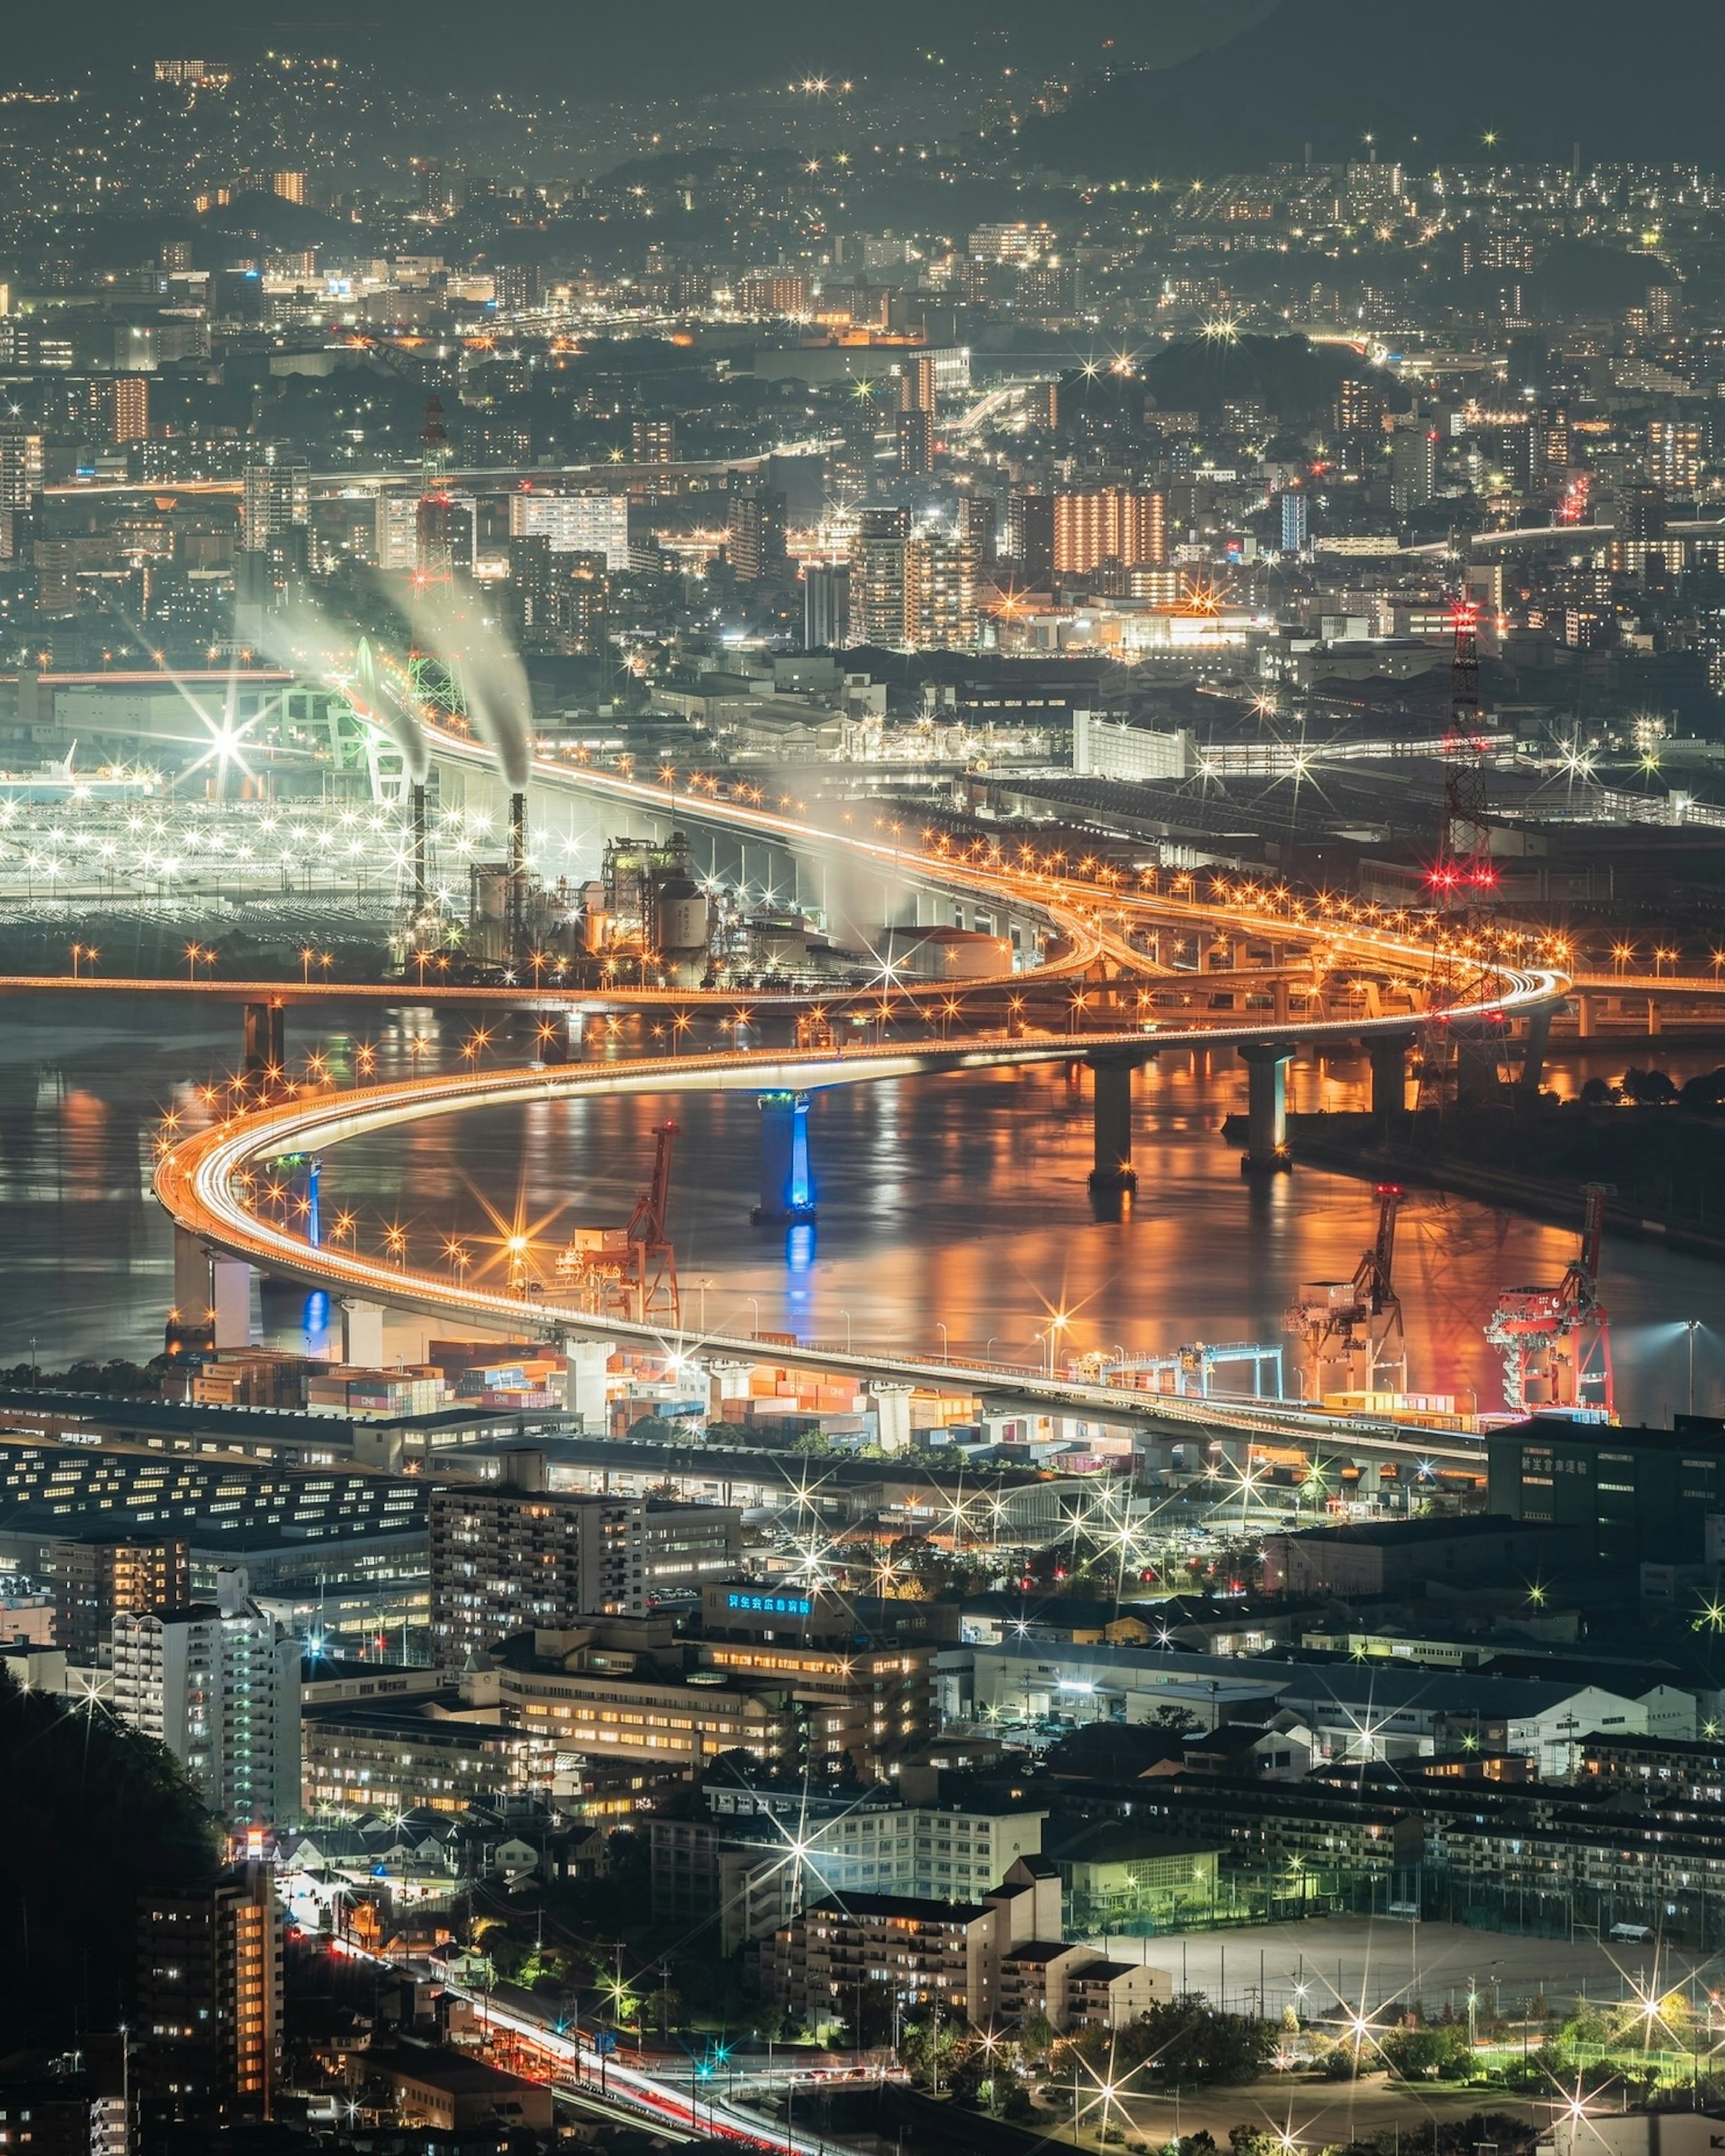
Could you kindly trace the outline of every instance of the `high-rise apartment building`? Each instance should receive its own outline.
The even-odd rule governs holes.
[[[993,562],[998,552],[998,504],[993,494],[960,495],[956,510],[956,526],[958,536],[973,547],[979,565]]]
[[[552,553],[603,553],[608,570],[625,572],[629,567],[629,497],[624,494],[552,493],[536,490],[514,491],[510,497],[510,536],[542,535],[548,538]]]
[[[1301,555],[1307,550],[1309,536],[1307,495],[1297,488],[1291,487],[1283,490],[1280,496],[1281,550],[1286,555]]]
[[[753,316],[806,318],[811,311],[811,292],[808,278],[794,273],[773,271],[751,274],[740,280],[736,289],[736,304],[740,312]]]
[[[145,2093],[198,2103],[241,2102],[268,2110],[276,2081],[282,2042],[283,1933],[272,1872],[259,1863],[225,1873],[211,1883],[141,1897],[137,1925],[139,2008],[136,2033],[136,2081]]]
[[[1104,560],[1115,559],[1127,565],[1163,566],[1167,560],[1167,503],[1163,495],[1115,487],[1057,491],[1053,499],[1053,570],[1055,574],[1086,575]]]
[[[735,575],[740,583],[755,583],[783,573],[788,560],[786,501],[783,490],[759,485],[742,475],[733,475],[728,508],[726,553]]]
[[[898,469],[902,476],[924,477],[932,470],[934,443],[933,415],[929,410],[913,408],[903,410],[896,416],[896,437]]]
[[[569,1626],[585,1617],[640,1614],[645,1610],[647,1566],[645,1507],[641,1502],[554,1492],[513,1482],[479,1486],[447,1486],[432,1491],[429,1510],[431,1609],[434,1653],[444,1667],[455,1669],[514,1633]],[[543,1481],[530,1455],[513,1470],[524,1481]]]
[[[120,1718],[164,1743],[184,1767],[208,1808],[239,1825],[264,1826],[292,1822],[300,1812],[300,1645],[249,1599],[244,1568],[224,1566],[218,1573],[216,1603],[117,1614],[112,1625],[113,1708]]]
[[[306,526],[309,513],[309,471],[304,459],[271,444],[244,467],[240,521],[241,550],[259,553],[290,531]]]
[[[851,632],[856,641],[895,649],[902,648],[906,640],[906,556],[910,537],[909,511],[896,506],[865,510],[860,513],[851,557],[850,593]]]
[[[190,1599],[188,1544],[180,1538],[116,1537],[111,1539],[68,1540],[55,1545],[51,1559],[55,1607],[54,1641],[74,1661],[93,1663],[110,1649],[114,1621],[117,1615],[182,1608]]]
[[[1697,421],[1657,418],[1649,422],[1646,431],[1646,474],[1649,484],[1671,495],[1692,496],[1698,482],[1704,451],[1704,434],[1701,424]]]
[[[1344,434],[1372,434],[1381,432],[1388,411],[1388,399],[1382,384],[1363,377],[1345,377],[1337,383],[1335,416],[1337,430]]]
[[[1398,428],[1390,443],[1390,491],[1392,509],[1399,515],[1430,504],[1435,494],[1437,436],[1429,427]]]
[[[145,374],[117,375],[91,385],[92,415],[101,428],[109,447],[121,447],[149,439],[149,379]]]
[[[905,557],[906,640],[913,649],[973,649],[977,630],[977,553],[970,542],[943,531],[930,530],[917,533],[906,546]]]
[[[636,465],[669,465],[675,461],[675,422],[672,417],[636,418],[631,422],[631,458]]]

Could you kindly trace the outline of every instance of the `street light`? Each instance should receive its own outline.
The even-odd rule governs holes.
[[[942,1342],[942,1359],[943,1363],[950,1361],[948,1332],[948,1329],[945,1322],[936,1321],[936,1328],[941,1335]]]
[[[1688,1412],[1692,1417],[1696,1409],[1695,1352],[1697,1334],[1702,1328],[1702,1321],[1692,1318],[1684,1322],[1687,1339],[1687,1378]]]

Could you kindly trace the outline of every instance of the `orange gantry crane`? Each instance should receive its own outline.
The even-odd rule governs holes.
[[[657,1127],[654,1166],[649,1188],[638,1196],[627,1224],[620,1228],[578,1228],[557,1259],[556,1270],[561,1289],[573,1293],[584,1308],[595,1315],[613,1315],[644,1324],[661,1317],[673,1330],[681,1330],[681,1313],[674,1246],[667,1233],[667,1220],[674,1145],[680,1127],[670,1121]]]
[[[1378,1205],[1376,1231],[1349,1281],[1301,1284],[1285,1319],[1285,1330],[1301,1342],[1302,1397],[1317,1402],[1331,1393],[1403,1392],[1406,1386],[1406,1354],[1402,1312],[1393,1276],[1396,1222],[1404,1189],[1399,1184],[1381,1182],[1373,1187]]]
[[[1502,1352],[1505,1406],[1514,1414],[1549,1409],[1608,1422],[1615,1419],[1609,1313],[1599,1300],[1598,1283],[1605,1200],[1615,1194],[1615,1185],[1591,1182],[1583,1186],[1584,1218],[1579,1249],[1555,1287],[1522,1286],[1503,1290],[1485,1328],[1486,1340]]]

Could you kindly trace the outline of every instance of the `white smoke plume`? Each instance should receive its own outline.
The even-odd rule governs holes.
[[[423,784],[429,768],[429,747],[416,716],[401,702],[379,675],[369,641],[362,636],[356,652],[341,633],[314,606],[299,602],[264,619],[259,639],[266,655],[279,665],[300,674],[313,675],[349,696],[362,715],[388,735],[400,750],[412,782]]]
[[[480,613],[476,605],[458,609],[449,599],[440,596],[429,604],[422,600],[422,622],[431,649],[459,675],[474,729],[494,750],[509,790],[521,792],[527,783],[532,751],[533,728],[530,688],[521,661],[503,634]]]

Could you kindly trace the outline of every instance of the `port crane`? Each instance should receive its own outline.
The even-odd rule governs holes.
[[[613,1315],[644,1324],[661,1317],[672,1330],[681,1330],[681,1312],[674,1246],[667,1233],[667,1222],[674,1147],[680,1131],[675,1122],[666,1122],[656,1129],[654,1164],[649,1188],[638,1195],[629,1219],[623,1227],[578,1228],[555,1263],[560,1288],[572,1294],[593,1315]]]
[[[1514,1414],[1552,1409],[1601,1421],[1615,1419],[1609,1313],[1599,1298],[1598,1283],[1605,1201],[1615,1194],[1615,1185],[1591,1182],[1583,1186],[1584,1214],[1579,1248],[1556,1287],[1525,1286],[1504,1289],[1484,1329],[1487,1341],[1502,1353],[1505,1405]]]
[[[1333,1392],[1360,1393],[1403,1392],[1406,1387],[1406,1352],[1401,1305],[1394,1285],[1394,1257],[1397,1219],[1405,1189],[1399,1183],[1380,1183],[1373,1186],[1378,1210],[1374,1240],[1363,1254],[1352,1277],[1345,1281],[1302,1284],[1286,1315],[1285,1330],[1301,1342],[1303,1396],[1317,1402]]]

